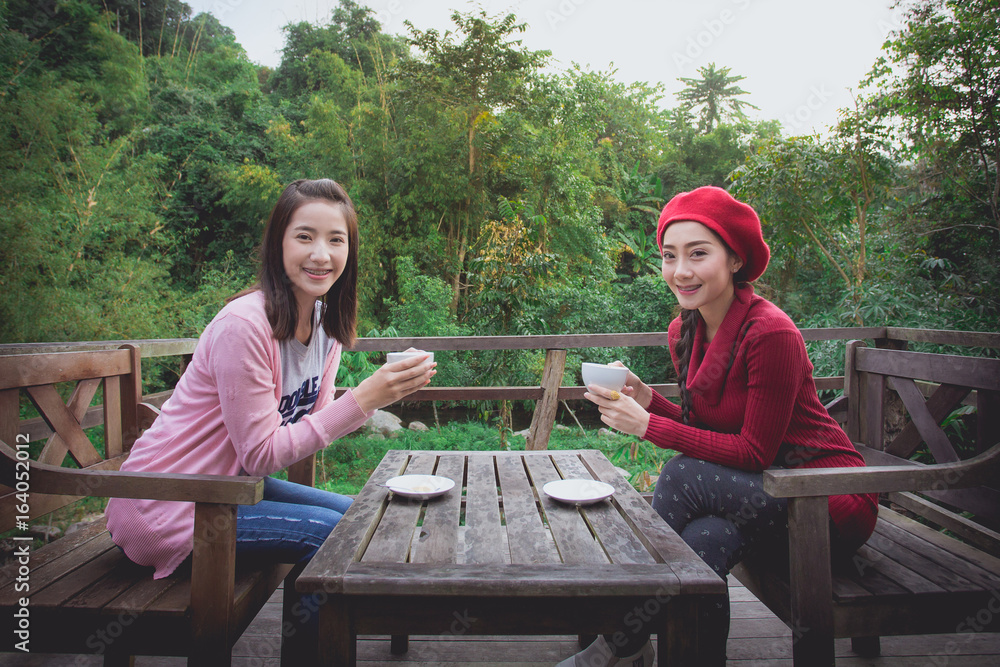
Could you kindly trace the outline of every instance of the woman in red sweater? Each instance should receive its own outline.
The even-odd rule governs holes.
[[[750,283],[763,273],[770,257],[756,212],[720,188],[708,186],[675,196],[662,211],[657,230],[664,278],[680,304],[681,314],[669,324],[668,339],[681,393],[680,407],[655,392],[631,372],[621,394],[591,385],[585,396],[599,406],[604,424],[681,453],[664,465],[654,492],[653,507],[722,578],[752,550],[787,539],[787,503],[762,492],[762,471],[771,468],[864,466],[864,461],[839,425],[828,415],[818,398],[803,338],[788,315],[755,293]],[[876,495],[832,496],[829,501],[831,541],[836,553],[852,553],[870,537],[877,515]],[[653,652],[646,631],[609,634],[559,665],[651,665]],[[718,652],[703,664],[724,664],[729,624],[728,600],[698,626],[706,628],[703,645]]]

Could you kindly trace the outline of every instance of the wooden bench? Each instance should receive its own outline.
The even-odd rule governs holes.
[[[290,565],[235,565],[235,506],[260,502],[263,491],[263,478],[120,472],[120,467],[137,437],[159,412],[141,401],[141,369],[139,348],[127,345],[117,350],[0,356],[0,484],[0,532],[17,529],[15,559],[0,571],[0,613],[4,635],[0,651],[102,654],[106,665],[132,665],[132,655],[186,656],[192,665],[229,665],[232,646],[284,578],[297,574]],[[32,552],[22,531],[26,522],[89,496],[187,501],[197,503],[192,561],[167,578],[153,580],[151,568],[133,565],[112,542],[102,519]],[[104,451],[93,445],[80,424],[98,389],[103,389]],[[19,420],[19,395],[23,390],[42,418]],[[313,462],[311,457],[289,473],[294,481],[312,480]],[[283,664],[291,664],[295,641],[283,636]],[[30,456],[28,442],[48,438],[36,456]],[[283,600],[286,620],[297,596],[288,593]],[[59,393],[65,383],[76,383],[65,404]],[[284,590],[294,591],[291,577]]]
[[[846,431],[867,460],[868,468],[766,471],[763,488],[772,496],[789,498],[789,564],[759,556],[745,561],[732,573],[792,629],[795,666],[834,665],[834,638],[852,637],[852,650],[866,657],[880,654],[880,635],[993,632],[1000,630],[1000,533],[1000,408],[1000,360],[871,348],[858,341],[848,343],[844,393],[848,397]],[[882,493],[876,531],[851,562],[831,567],[827,501],[830,494]],[[963,461],[939,424],[971,394],[977,409],[976,453]],[[897,396],[909,415],[909,423],[887,443],[885,435],[886,400]],[[923,441],[936,461],[926,465],[909,460]],[[962,540],[949,536],[935,527],[942,527]],[[922,387],[932,391],[926,401]]]

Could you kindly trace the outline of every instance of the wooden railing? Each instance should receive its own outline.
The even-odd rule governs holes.
[[[375,352],[401,351],[411,347],[431,351],[546,350],[546,360],[540,384],[533,386],[459,387],[427,387],[408,397],[409,401],[533,400],[536,404],[528,441],[529,449],[546,449],[560,401],[582,399],[585,387],[561,386],[568,349],[667,346],[667,332],[648,333],[575,334],[543,336],[359,338],[350,351]],[[915,342],[975,348],[1000,348],[1000,333],[955,331],[886,327],[822,328],[800,330],[805,341],[823,341],[860,339],[873,341],[876,347],[905,349],[910,342]],[[142,358],[179,357],[181,373],[193,354],[198,339],[188,338],[53,343],[0,344],[0,355],[42,353],[116,348],[125,343],[139,345]],[[843,375],[815,378],[818,391],[843,389]],[[40,419],[24,424],[32,440],[46,437],[49,428]],[[678,396],[677,384],[659,384],[652,387],[665,396]],[[145,401],[160,405],[170,395],[169,391],[144,396]],[[94,412],[94,424],[99,422],[100,406],[93,406],[88,413]]]

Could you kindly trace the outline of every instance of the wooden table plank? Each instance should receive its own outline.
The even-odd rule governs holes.
[[[361,560],[365,562],[404,562],[408,560],[412,538],[425,501],[414,498],[410,498],[393,493],[381,519]],[[403,474],[425,475],[433,473],[437,458],[431,454],[425,453],[412,456]]]
[[[580,508],[557,501],[549,497],[540,490],[545,483],[562,478],[554,466],[550,457],[529,457],[525,459],[535,488],[539,490],[539,500],[563,563],[576,565],[589,564],[607,564],[609,560],[581,514]]]
[[[581,508],[583,515],[611,562],[618,563],[653,563],[657,561],[644,546],[612,501],[608,500]],[[555,464],[564,477],[593,478],[591,472],[585,467],[576,453],[554,452],[552,457]]]
[[[455,481],[456,487],[440,497],[427,502],[422,526],[418,531],[416,542],[411,547],[411,563],[455,563],[457,558],[458,533],[460,521],[465,472],[465,457],[460,455],[443,455],[438,458],[435,474]]]
[[[368,546],[368,542],[388,502],[389,491],[380,485],[403,470],[408,459],[408,453],[400,450],[390,450],[385,456],[330,535],[296,581],[296,589],[301,592],[317,592],[336,593],[342,588],[342,576],[347,570],[348,564],[360,558]]]
[[[679,591],[678,582],[662,564],[582,564],[571,567],[547,564],[511,564],[499,567],[494,564],[442,564],[374,563],[353,563],[349,568],[344,591],[347,595],[444,596],[539,597],[630,596],[654,597],[659,587],[664,595],[676,595]],[[723,581],[716,592],[720,593],[725,590]]]
[[[551,535],[544,525],[538,507],[535,493],[525,471],[523,460],[519,457],[497,457],[497,466],[502,491],[503,505],[511,562],[516,563],[559,563],[560,558]]]
[[[713,594],[722,591],[724,582],[706,563],[696,556],[692,559],[693,551],[666,523],[601,453],[593,450],[585,450],[580,453],[581,460],[595,477],[614,486],[616,490],[612,500],[626,519],[635,529],[637,536],[657,561],[667,563],[684,584],[684,592]]]
[[[726,585],[669,528],[599,452],[548,452],[442,453],[389,451],[334,532],[296,581],[301,592],[325,591],[330,596],[319,617],[322,625],[320,652],[323,664],[353,664],[357,630],[403,635],[422,629],[435,632],[450,627],[457,604],[483,618],[469,632],[537,632],[558,618],[561,629],[603,632],[616,626],[635,605],[664,604],[675,612],[669,615],[674,637],[693,635],[693,622],[702,607],[723,596]],[[430,471],[465,482],[464,522],[461,487],[423,504],[423,515],[389,497],[387,490],[378,486],[395,473]],[[602,479],[616,486],[616,495],[602,506],[583,509],[559,503],[538,493],[543,483],[561,478],[552,456],[565,474]],[[548,532],[561,562],[529,562],[544,553],[542,537]],[[617,560],[612,563],[595,535],[603,536]],[[664,656],[686,658],[682,648],[668,646]],[[665,641],[667,625],[657,624],[656,630]],[[409,562],[405,557],[399,544],[408,544]],[[650,534],[627,537],[628,530]]]
[[[502,535],[503,529],[500,517],[499,500],[494,457],[489,455],[471,454],[467,460],[466,522],[466,560],[470,563],[500,563],[509,562],[509,554],[505,557]]]

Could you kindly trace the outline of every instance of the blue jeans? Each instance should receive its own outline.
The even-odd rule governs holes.
[[[236,553],[238,558],[251,558],[274,562],[292,563],[301,566],[308,562],[320,547],[347,510],[353,500],[345,496],[315,488],[269,477],[264,477],[264,499],[256,505],[240,505],[237,510]],[[314,648],[318,637],[318,610],[322,594],[312,595],[306,594],[291,610],[293,627],[283,627],[283,636],[298,634],[299,645]]]
[[[236,551],[238,556],[260,557],[276,562],[305,563],[313,556],[353,502],[350,498],[320,489],[272,478],[264,477],[264,499],[256,505],[240,505],[237,510]]]

